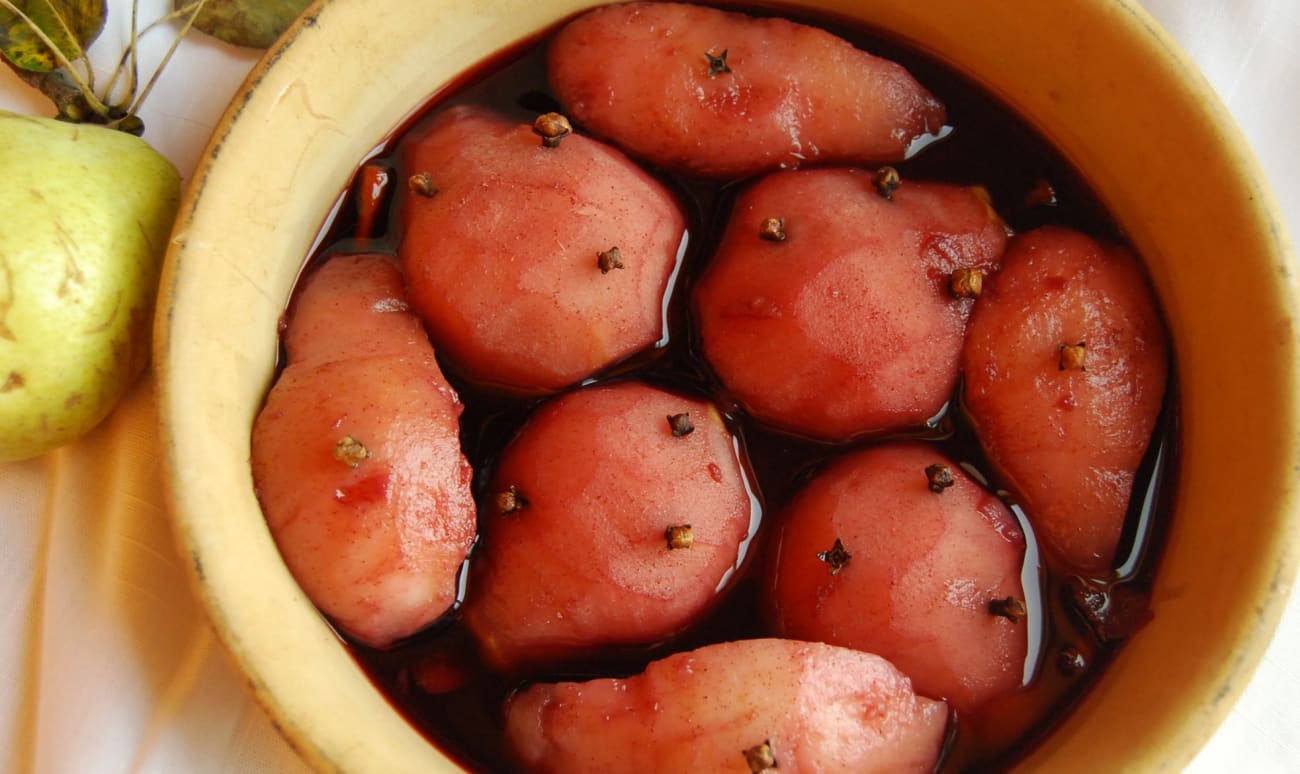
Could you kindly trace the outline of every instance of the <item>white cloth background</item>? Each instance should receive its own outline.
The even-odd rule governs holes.
[[[156,419],[146,378],[105,425],[84,440],[38,460],[0,465],[0,770],[18,772],[299,772],[305,768],[245,692],[190,593],[159,498],[160,482],[152,436]],[[1300,4],[1292,0],[1145,0],[1145,5],[1195,59],[1243,128],[1280,200],[1292,234],[1300,235],[1300,146],[1293,139],[1300,121]],[[1187,770],[1196,774],[1229,771],[1300,773],[1300,597],[1296,595],[1257,674],[1229,719]],[[257,55],[193,34],[154,91],[145,110],[146,137],[188,177],[221,112]],[[41,98],[0,67],[0,109],[49,114]],[[110,0],[109,26],[94,49],[100,59],[112,60],[129,30],[129,0]],[[170,27],[151,32],[144,62],[148,73],[170,40]],[[171,5],[165,0],[141,0],[140,18],[153,19]]]

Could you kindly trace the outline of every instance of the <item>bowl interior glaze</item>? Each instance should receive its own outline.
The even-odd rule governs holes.
[[[1146,260],[1172,330],[1183,421],[1176,512],[1154,591],[1155,620],[1128,644],[1099,685],[1023,768],[1156,771],[1180,769],[1208,739],[1245,686],[1272,633],[1297,570],[1297,278],[1280,216],[1248,149],[1207,83],[1175,45],[1135,3],[1124,0],[976,3],[965,0],[826,0],[788,3],[858,20],[907,41],[969,75],[1029,120],[1084,174]],[[379,694],[300,591],[281,561],[257,506],[249,468],[249,431],[275,367],[277,323],[319,228],[360,162],[416,108],[470,67],[594,3],[583,0],[321,0],[267,53],[231,104],[186,192],[166,263],[156,332],[165,461],[179,537],[216,630],[256,695],[300,754],[323,771],[455,771]]]

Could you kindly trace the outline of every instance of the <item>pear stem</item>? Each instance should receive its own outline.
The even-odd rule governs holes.
[[[165,68],[176,51],[182,40],[192,28],[197,17],[207,0],[198,0],[179,11],[175,11],[166,15],[159,20],[181,17],[187,9],[191,9],[182,28],[173,39],[166,53],[152,74],[144,89],[135,99],[127,111],[128,115],[134,115],[148,96],[160,75]],[[132,48],[136,47],[132,41]]]
[[[137,32],[136,16],[135,15],[136,5],[133,1],[132,34],[131,43],[121,55],[107,86],[105,96],[106,101],[111,101],[111,95],[129,64],[130,70],[130,84],[124,99],[119,102],[113,102],[114,106],[125,109],[134,99],[138,88],[138,61],[136,41],[148,34],[157,27],[174,20],[197,12],[206,0],[195,0],[195,1],[172,11],[154,20]]]
[[[50,73],[29,72],[17,66],[13,68],[24,80],[42,90],[56,102],[61,113],[73,120],[79,120],[74,113],[64,113],[65,104],[79,96],[105,126],[138,133],[141,126],[136,114],[184,38],[191,29],[206,0],[197,0],[163,15],[141,29],[139,25],[138,0],[132,0],[129,44],[118,61],[101,98],[95,91],[93,70],[84,52],[75,61],[84,64],[85,75],[67,57],[53,40],[27,15],[10,0],[0,0],[0,7],[14,14],[44,44],[59,65],[59,69]],[[183,18],[184,23],[143,89],[139,92],[139,66],[138,43],[142,36],[161,24]],[[129,72],[129,81],[122,99],[116,102],[111,95],[125,74]],[[56,19],[70,40],[76,40],[63,16],[56,11]]]
[[[130,64],[130,80],[127,98],[124,102],[129,102],[137,92],[139,82],[138,51],[139,30],[138,19],[138,0],[132,0],[130,30],[130,42],[128,47]]]

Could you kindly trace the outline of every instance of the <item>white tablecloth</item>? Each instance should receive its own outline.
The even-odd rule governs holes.
[[[105,425],[83,441],[40,459],[0,465],[0,770],[19,772],[297,772],[305,769],[243,689],[192,598],[161,504],[151,434],[154,415],[146,379]],[[1145,0],[1145,5],[1193,56],[1239,122],[1274,187],[1293,234],[1300,235],[1300,95],[1300,4],[1292,0]],[[1296,595],[1254,680],[1225,724],[1187,771],[1300,772],[1300,595]],[[144,113],[147,139],[188,176],[221,112],[257,55],[194,34],[157,85]],[[0,67],[0,108],[49,114],[41,98]],[[128,0],[110,0],[110,25],[92,51],[111,61],[129,27]],[[145,73],[166,47],[171,29],[153,31],[146,42]],[[165,0],[141,0],[141,18],[153,19],[171,4]],[[113,480],[114,497],[100,490]]]

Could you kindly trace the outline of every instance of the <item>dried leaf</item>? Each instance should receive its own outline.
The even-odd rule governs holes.
[[[59,66],[58,57],[31,27],[33,23],[43,32],[68,61],[78,60],[103,29],[106,17],[106,6],[104,0],[8,0],[0,5],[0,53],[18,69],[36,72],[50,72]]]
[[[255,48],[268,48],[308,4],[310,0],[207,0],[196,19],[194,27],[221,40],[234,45]],[[183,9],[193,0],[172,0],[177,11]]]

